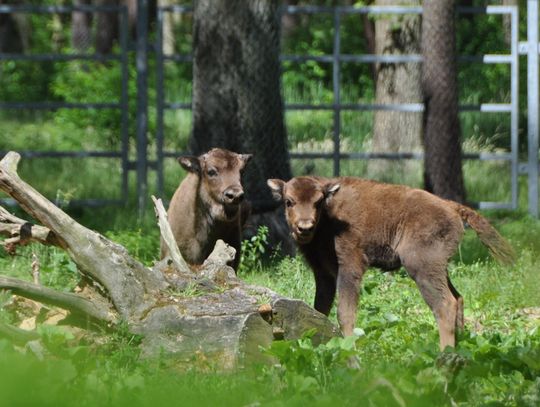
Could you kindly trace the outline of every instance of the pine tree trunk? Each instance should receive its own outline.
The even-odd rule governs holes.
[[[425,149],[424,176],[425,188],[429,191],[444,198],[461,202],[465,201],[465,193],[461,162],[461,147],[460,142],[461,132],[458,114],[458,101],[455,35],[455,0],[425,0],[424,5],[422,36],[422,51],[424,59],[422,77],[422,81],[425,104],[424,123],[424,145]]]
[[[92,13],[77,12],[73,12],[71,17],[72,31],[72,45],[75,50],[80,51],[85,51],[91,44],[92,37],[91,30]],[[88,0],[74,0],[74,6],[90,5],[92,1]]]
[[[96,50],[98,53],[107,54],[111,52],[115,41],[118,36],[118,12],[99,12],[97,15],[96,40],[95,38]],[[118,5],[118,0],[97,0],[96,4],[101,5],[106,5],[111,6]]]
[[[194,10],[193,130],[189,146],[193,154],[200,154],[214,147],[221,147],[237,152],[252,153],[254,158],[247,167],[243,181],[247,197],[252,204],[255,213],[267,213],[262,217],[252,218],[249,222],[253,227],[262,222],[270,224],[274,239],[285,241],[287,247],[292,248],[281,210],[270,212],[275,207],[266,184],[268,178],[290,179],[291,175],[283,113],[283,106],[280,92],[279,29],[278,1],[242,0],[196,0]]]
[[[413,152],[421,149],[422,115],[418,113],[390,111],[376,111],[374,118],[372,152]],[[376,68],[376,103],[384,105],[406,103],[421,103],[421,66],[417,63],[377,63]],[[390,17],[386,16],[375,19],[375,53],[379,55],[397,55],[420,54],[420,36],[421,32],[420,15],[402,15]],[[381,179],[392,176],[393,172],[403,173],[410,172],[414,167],[414,163],[403,161],[399,162],[379,161],[371,161],[369,167],[369,176]],[[382,6],[395,5],[420,5],[420,0],[377,0],[376,5]]]

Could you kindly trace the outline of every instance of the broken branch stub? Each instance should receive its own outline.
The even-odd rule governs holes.
[[[158,219],[158,225],[160,229],[160,234],[169,250],[168,252],[174,265],[179,273],[191,275],[191,270],[181,254],[168,221],[168,216],[161,199],[158,199],[152,195],[152,199],[154,203],[156,215]]]
[[[0,244],[10,253],[14,253],[17,247],[18,246],[27,244],[31,241],[35,241],[45,245],[49,245],[60,246],[60,243],[53,232],[48,228],[38,225],[33,224],[25,220],[21,219],[10,213],[4,208],[0,206],[0,235],[8,237]]]

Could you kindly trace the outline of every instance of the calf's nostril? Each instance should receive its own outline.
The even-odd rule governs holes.
[[[226,200],[232,203],[238,203],[244,200],[244,192],[242,191],[229,190],[229,191],[224,192],[224,197],[225,195]]]
[[[298,229],[300,233],[304,234],[312,231],[314,226],[312,224],[310,225],[298,225]]]

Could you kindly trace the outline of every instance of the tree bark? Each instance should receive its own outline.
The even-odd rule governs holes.
[[[511,37],[511,24],[512,24],[511,20],[511,16],[509,14],[505,14],[502,16],[504,35],[505,41],[507,46],[510,47],[512,38]],[[518,0],[502,0],[502,5],[505,6],[518,6]]]
[[[0,276],[0,290],[8,290],[17,295],[67,310],[71,315],[64,320],[74,325],[90,328],[96,325],[105,325],[113,329],[118,321],[126,321],[129,331],[143,335],[142,347],[144,355],[157,355],[165,351],[179,363],[190,361],[195,353],[200,354],[224,368],[230,368],[261,357],[259,346],[268,346],[274,338],[298,338],[306,331],[316,327],[318,340],[323,341],[340,333],[326,317],[300,301],[285,298],[267,288],[249,285],[237,278],[233,269],[226,264],[234,257],[234,251],[220,240],[206,262],[198,270],[184,269],[180,270],[174,265],[182,262],[167,257],[151,268],[145,267],[130,256],[124,248],[79,224],[20,179],[16,171],[20,155],[11,151],[0,162],[0,188],[18,202],[24,210],[42,224],[44,234],[38,241],[49,243],[43,236],[54,236],[54,242],[68,253],[89,285],[78,294],[59,292],[43,286],[13,278]],[[22,343],[35,339],[35,335],[22,332],[14,327],[0,325],[0,334]],[[11,226],[7,238],[13,239],[12,229],[22,222],[2,208],[2,222]],[[164,209],[158,203],[157,210],[162,231],[169,227]]]
[[[283,228],[271,225],[284,225],[282,211],[268,212],[276,207],[266,183],[267,178],[289,179],[291,174],[280,90],[279,29],[278,0],[199,0],[195,2],[194,15],[193,130],[190,142],[190,148],[194,154],[200,154],[214,147],[222,147],[233,151],[253,153],[255,159],[247,166],[243,181],[247,197],[251,202],[255,213],[266,212],[265,216],[249,220],[256,230],[256,224],[268,221],[271,235],[291,246],[288,234],[281,233]]]
[[[115,41],[118,37],[118,25],[119,17],[117,12],[99,12],[97,15],[96,32],[95,45],[97,53],[107,54],[111,52]],[[96,5],[113,6],[118,5],[118,0],[96,0]]]
[[[21,14],[15,14],[2,13],[0,16],[0,52],[5,53],[22,53],[28,49],[31,35],[31,27],[27,15]]]
[[[424,120],[424,146],[425,150],[424,173],[425,188],[436,195],[459,202],[465,202],[465,192],[461,162],[461,146],[460,142],[461,132],[458,114],[457,72],[455,38],[455,0],[425,0],[424,5],[422,35],[422,51],[424,59],[422,77],[422,83],[425,107]]]
[[[91,26],[92,18],[92,13],[77,12],[73,12],[71,17],[72,31],[72,45],[74,49],[81,52],[87,50],[90,46],[92,42]],[[74,6],[90,5],[92,1],[88,0],[74,0]]]
[[[417,112],[375,111],[373,130],[372,151],[389,153],[406,152],[413,152],[421,150],[422,130],[422,114]],[[376,63],[376,103],[383,105],[406,103],[422,103],[421,84],[421,67],[419,63]],[[421,18],[417,15],[401,15],[391,17],[383,16],[375,20],[375,53],[379,55],[399,55],[420,54]],[[371,177],[391,182],[393,172],[405,173],[411,171],[413,163],[406,161],[394,162],[377,160],[371,161],[368,167],[368,172]],[[420,0],[377,0],[375,4],[379,6],[398,5],[420,5]]]

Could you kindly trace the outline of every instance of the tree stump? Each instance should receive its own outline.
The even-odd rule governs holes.
[[[326,317],[300,301],[283,297],[267,288],[250,285],[237,278],[227,262],[234,257],[234,249],[220,241],[205,263],[198,269],[194,270],[187,266],[173,240],[171,255],[150,268],[145,266],[129,255],[126,249],[78,223],[18,177],[17,168],[20,156],[11,151],[0,162],[0,188],[16,200],[23,209],[42,225],[37,226],[14,216],[0,206],[0,234],[7,236],[2,244],[12,252],[19,245],[34,241],[63,248],[69,255],[86,281],[91,283],[79,293],[65,293],[22,280],[0,276],[0,289],[10,290],[13,294],[70,311],[67,322],[86,328],[105,325],[113,330],[120,321],[125,322],[130,332],[142,335],[142,350],[144,355],[152,356],[164,353],[180,363],[199,357],[211,362],[215,366],[227,369],[252,361],[261,360],[260,346],[269,346],[274,339],[294,339],[315,328],[315,339],[322,342],[340,333]],[[0,335],[10,337],[18,342],[36,340],[36,334],[2,324]],[[166,213],[160,201],[154,199],[162,236],[168,239]]]

